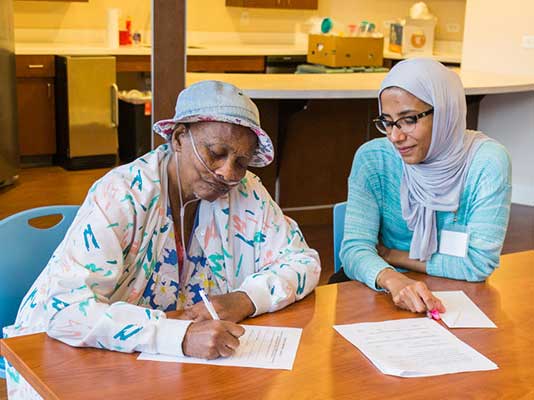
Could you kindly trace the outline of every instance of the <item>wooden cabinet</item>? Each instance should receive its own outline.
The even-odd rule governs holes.
[[[277,8],[300,9],[318,9],[318,0],[276,0],[277,6]]]
[[[226,6],[242,7],[253,8],[270,8],[293,9],[318,9],[318,0],[226,0]]]
[[[19,143],[21,156],[51,156],[56,153],[55,110],[54,87],[54,77],[55,73],[54,56],[42,56],[17,56],[16,61],[18,120]]]
[[[187,56],[187,72],[209,72],[213,73],[236,72],[248,72],[261,73],[265,72],[265,56],[205,56]],[[150,56],[146,55],[120,55],[116,57],[116,66],[117,72],[151,72],[151,67]]]
[[[89,0],[32,0],[35,1],[45,1],[62,2],[89,2]],[[17,1],[22,1],[20,0],[14,0]]]
[[[250,72],[263,73],[265,69],[265,57],[261,56],[187,56],[187,72],[210,72],[214,73],[235,72]]]

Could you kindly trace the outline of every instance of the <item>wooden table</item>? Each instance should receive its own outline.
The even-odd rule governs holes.
[[[320,287],[303,301],[275,314],[262,316],[246,322],[252,324],[299,327],[304,328],[293,370],[289,371],[136,361],[137,354],[124,354],[93,349],[76,349],[49,338],[43,334],[0,340],[2,353],[45,399],[159,399],[163,398],[200,399],[220,398],[237,399],[353,399],[438,399],[447,398],[500,399],[504,398],[519,399],[534,398],[534,302],[531,297],[534,287],[534,251],[503,255],[501,268],[485,283],[469,283],[421,276],[433,290],[464,290],[497,325],[498,329],[452,329],[455,335],[499,365],[500,369],[494,371],[463,373],[436,377],[407,379],[383,375],[351,344],[334,331],[331,325],[412,317],[413,314],[396,309],[387,295],[375,292],[355,282]]]

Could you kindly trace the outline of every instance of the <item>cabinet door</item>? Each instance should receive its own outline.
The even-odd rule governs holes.
[[[21,156],[48,155],[56,154],[55,110],[54,93],[54,78],[17,78],[18,120],[19,143]]]
[[[226,6],[242,7],[259,8],[274,8],[297,9],[318,9],[318,0],[226,0]]]
[[[278,0],[226,0],[226,6],[242,7],[261,8],[276,8],[276,4]]]
[[[317,9],[318,7],[318,0],[276,0],[277,6],[277,7],[281,8],[296,9]]]

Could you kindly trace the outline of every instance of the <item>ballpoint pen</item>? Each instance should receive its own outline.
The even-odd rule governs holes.
[[[212,304],[204,292],[203,289],[199,289],[199,294],[203,301],[207,309],[213,320],[220,320],[220,319]]]

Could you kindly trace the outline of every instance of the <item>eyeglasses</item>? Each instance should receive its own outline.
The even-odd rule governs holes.
[[[387,135],[391,133],[394,125],[403,133],[408,134],[414,130],[418,120],[433,113],[434,109],[431,108],[428,110],[420,113],[416,115],[402,117],[394,121],[386,119],[384,115],[372,120],[378,131],[382,133]]]

